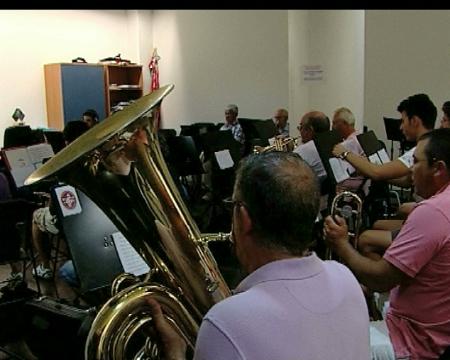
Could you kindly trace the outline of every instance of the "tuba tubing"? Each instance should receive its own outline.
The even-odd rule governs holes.
[[[211,253],[205,244],[213,236],[203,237],[187,209],[172,179],[162,155],[152,114],[159,106],[164,97],[173,90],[173,85],[167,85],[139,99],[133,104],[105,119],[62,150],[45,164],[30,175],[25,184],[30,184],[52,176],[81,190],[98,205],[146,262],[151,270],[143,281],[119,292],[125,278],[115,284],[112,292],[118,292],[100,310],[91,328],[86,342],[85,359],[114,359],[137,358],[129,355],[131,343],[135,345],[134,336],[152,325],[148,317],[141,318],[139,314],[149,312],[144,299],[153,295],[162,305],[163,312],[172,319],[189,345],[193,346],[201,320],[212,305],[230,295],[230,290],[224,280]],[[156,342],[149,341],[154,345],[139,347],[140,356],[147,358],[149,352],[158,353]],[[216,238],[227,238],[221,235]]]

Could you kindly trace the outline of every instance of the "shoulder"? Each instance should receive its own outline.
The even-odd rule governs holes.
[[[401,156],[397,159],[399,161],[409,168],[411,168],[413,165],[413,157],[415,149],[415,147],[413,147],[413,148],[407,151]]]

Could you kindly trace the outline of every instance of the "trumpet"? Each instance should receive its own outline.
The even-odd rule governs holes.
[[[272,151],[276,151],[291,152],[298,145],[298,141],[299,137],[288,137],[286,138],[275,138],[273,144],[265,147],[258,146],[254,146],[253,151],[253,153],[259,154]]]

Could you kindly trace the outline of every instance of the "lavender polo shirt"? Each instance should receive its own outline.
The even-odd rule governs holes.
[[[347,267],[334,261],[322,261],[315,253],[306,257],[274,261],[259,268],[243,280],[237,288],[234,295],[213,306],[204,318],[198,335],[194,359],[222,360],[244,359],[267,360],[308,360],[323,359],[362,360],[370,358],[369,339],[369,321],[367,308],[360,285]]]

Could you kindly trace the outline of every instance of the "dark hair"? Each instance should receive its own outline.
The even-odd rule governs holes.
[[[446,116],[450,119],[450,101],[446,101],[446,103],[445,101],[442,107],[442,110]]]
[[[88,116],[92,118],[96,123],[99,119],[98,113],[93,109],[89,109],[87,110],[83,113],[83,116]]]
[[[75,120],[67,123],[64,128],[63,133],[64,138],[67,143],[70,143],[76,139],[89,129],[89,127],[84,121],[80,120]]]
[[[244,203],[252,221],[253,229],[262,246],[285,250],[294,255],[299,255],[312,244],[313,226],[319,210],[320,193],[317,178],[311,169],[301,158],[298,154],[285,152],[270,152],[261,154],[252,154],[241,161],[236,175],[235,190],[236,198]]]
[[[405,112],[408,118],[410,119],[414,116],[420,118],[424,127],[429,130],[434,128],[437,115],[437,108],[426,94],[417,94],[411,96],[404,100],[398,105],[397,109],[400,113]]]
[[[441,160],[445,162],[447,168],[450,173],[450,128],[438,128],[440,129],[435,129],[422,135],[418,140],[419,141],[428,139],[429,140],[427,144],[424,149],[424,151],[427,161],[430,166],[435,162]]]
[[[330,130],[330,121],[328,117],[326,116],[321,116],[313,115],[307,117],[305,125],[313,129],[314,133],[316,134],[325,132]]]

